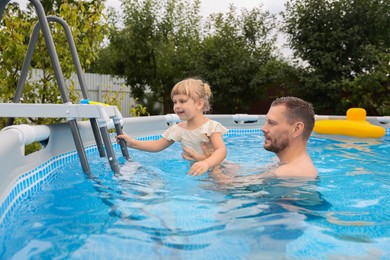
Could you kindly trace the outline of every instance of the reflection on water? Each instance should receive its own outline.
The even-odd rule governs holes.
[[[373,148],[383,144],[383,140],[371,138],[359,138],[346,136],[330,135],[325,135],[326,138],[332,142],[327,142],[326,146],[322,149],[333,151],[336,151],[339,155],[348,159],[354,160],[354,159],[358,160],[362,158],[358,157],[363,155],[364,154],[366,160],[370,158],[366,157],[377,155]],[[315,139],[316,137],[311,138]]]

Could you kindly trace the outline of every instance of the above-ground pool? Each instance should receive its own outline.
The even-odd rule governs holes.
[[[90,179],[83,173],[77,157],[73,151],[56,157],[39,168],[24,175],[25,179],[38,184],[14,200],[13,206],[2,212],[0,258],[5,259],[109,259],[311,259],[390,259],[390,133],[379,139],[362,139],[346,137],[312,135],[307,148],[319,172],[319,178],[311,182],[294,179],[265,179],[255,184],[245,184],[235,185],[218,183],[206,174],[198,177],[186,175],[190,164],[181,158],[181,147],[177,143],[161,153],[150,153],[129,149],[131,161],[127,161],[121,156],[119,147],[114,144],[121,170],[121,175],[114,175],[105,158],[100,158],[93,146],[88,149],[88,157],[94,177]],[[263,133],[258,129],[231,129],[224,138],[228,149],[227,160],[237,176],[260,174],[267,166],[276,162],[275,154],[263,150]],[[159,138],[153,134],[149,139]]]
[[[20,99],[32,55],[26,55],[15,95],[12,103],[0,103],[2,117],[39,117],[66,118],[67,123],[47,126],[17,126],[0,130],[0,259],[308,259],[390,259],[390,175],[390,134],[378,139],[326,138],[313,135],[309,143],[309,151],[319,172],[319,179],[311,181],[272,178],[260,179],[262,173],[276,158],[262,148],[263,136],[259,130],[264,121],[264,116],[250,115],[210,115],[230,129],[229,134],[224,137],[227,144],[230,173],[239,176],[259,174],[257,183],[222,184],[205,175],[196,177],[187,176],[190,163],[182,159],[180,146],[176,144],[163,152],[153,154],[131,150],[131,161],[125,161],[118,146],[113,151],[107,128],[108,121],[112,120],[116,130],[120,133],[122,117],[115,106],[72,104],[69,100],[48,22],[57,22],[64,28],[83,94],[83,98],[87,98],[82,72],[70,31],[65,22],[52,16],[47,18],[38,0],[30,1],[36,10],[41,31],[46,43],[63,104],[22,104]],[[142,138],[156,139],[172,122],[168,116],[123,119],[124,132]],[[40,141],[42,149],[25,156],[25,145]],[[33,54],[39,30],[34,30],[27,53]],[[384,122],[371,118],[376,125],[385,124],[389,128],[390,122],[388,116]],[[0,0],[0,19],[8,1]],[[103,149],[101,139],[105,145],[108,158],[101,158]],[[93,130],[87,121],[80,122],[84,118],[90,119]],[[93,138],[98,134],[101,129],[102,138]]]

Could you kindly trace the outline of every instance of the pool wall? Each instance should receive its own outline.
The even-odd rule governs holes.
[[[0,201],[0,224],[20,201],[31,193],[37,191],[46,181],[50,181],[51,173],[58,168],[67,163],[72,161],[79,160],[69,125],[65,123],[43,126],[14,126],[0,130]],[[176,115],[172,114],[160,116],[123,118],[123,131],[133,137],[146,137],[160,134],[171,125],[180,121]],[[255,115],[238,114],[234,115],[208,115],[209,118],[219,122],[229,129],[257,129],[261,128],[265,120],[265,115]],[[85,148],[86,154],[95,153],[99,156],[96,147],[92,129],[90,125],[89,121],[80,121],[78,124],[82,141]],[[25,153],[25,145],[34,142],[40,142],[44,144],[42,149],[26,156]],[[382,118],[367,118],[371,123],[382,126],[386,128],[386,134],[389,134],[390,126],[390,121],[387,116],[384,121]],[[317,116],[315,120],[322,119],[343,119],[346,117],[340,116]],[[111,137],[114,144],[114,148],[119,149],[114,142],[114,133]]]

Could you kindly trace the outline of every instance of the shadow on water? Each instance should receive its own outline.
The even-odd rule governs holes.
[[[290,242],[300,237],[305,231],[310,222],[315,222],[319,219],[325,219],[328,211],[332,206],[322,195],[318,190],[318,180],[281,179],[275,178],[265,178],[260,183],[235,186],[208,184],[203,187],[207,189],[213,189],[226,195],[225,200],[218,204],[221,208],[216,217],[229,228],[233,227],[237,231],[236,238],[246,240],[252,236],[247,233],[253,233],[253,237],[251,252],[265,251],[272,252],[285,252],[287,247]]]

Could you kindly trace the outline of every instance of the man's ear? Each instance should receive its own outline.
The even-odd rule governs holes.
[[[302,122],[297,122],[294,124],[293,137],[297,137],[301,135],[303,133],[304,127],[304,123]]]

